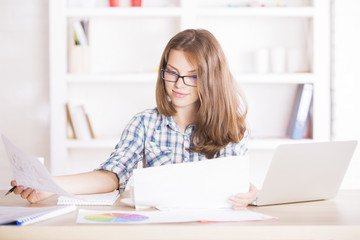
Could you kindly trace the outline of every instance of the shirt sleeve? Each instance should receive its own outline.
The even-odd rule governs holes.
[[[123,132],[120,140],[111,154],[109,158],[96,169],[94,170],[105,170],[110,171],[118,175],[119,183],[119,187],[120,193],[124,191],[127,183],[132,174],[133,171],[137,166],[140,161],[141,163],[143,158],[144,140],[144,128],[143,119],[141,115],[137,115],[131,120],[125,128]]]

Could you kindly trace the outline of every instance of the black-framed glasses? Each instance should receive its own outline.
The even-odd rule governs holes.
[[[181,76],[177,74],[174,72],[162,69],[161,70],[161,78],[166,81],[171,82],[177,82],[179,78],[182,78],[184,84],[188,86],[195,87],[197,86],[197,77],[196,75],[192,76]]]

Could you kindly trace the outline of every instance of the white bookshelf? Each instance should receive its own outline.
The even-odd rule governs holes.
[[[170,17],[182,17],[182,9],[179,7],[145,8],[126,8],[114,7],[110,8],[106,7],[107,8],[101,8],[79,9],[73,8],[75,9],[66,9],[65,13],[67,17],[82,17],[80,18],[87,17],[157,17],[161,16]]]
[[[135,82],[142,83],[146,82],[151,83],[156,83],[156,79],[157,77],[156,73],[136,73],[134,74],[75,74],[77,75],[71,74],[66,74],[65,79],[66,83],[102,83],[106,82],[123,83],[133,83]]]
[[[78,8],[67,7],[68,0],[50,0],[50,59],[51,145],[51,173],[56,174],[70,173],[70,167],[78,161],[82,164],[96,151],[108,156],[116,144],[125,125],[136,112],[155,105],[154,94],[156,79],[156,70],[163,48],[171,36],[185,28],[207,28],[220,40],[235,78],[247,97],[249,106],[249,119],[255,122],[249,126],[259,128],[249,141],[249,150],[254,151],[272,150],[280,144],[287,143],[330,140],[330,113],[329,52],[329,0],[300,0],[292,1],[293,5],[286,7],[232,7],[216,6],[220,1],[199,1],[179,0],[177,5],[144,7],[138,8],[124,7],[112,8],[108,7]],[[261,73],[240,70],[239,54],[265,46],[274,46],[278,43],[289,48],[295,46],[304,47],[309,54],[310,72]],[[69,49],[68,23],[77,19],[90,19],[90,51],[99,53],[99,46],[104,47],[107,54],[104,59],[116,58],[113,66],[103,71],[99,67],[93,71],[90,64],[90,72],[74,74],[68,71]],[[313,139],[299,141],[283,138],[284,125],[289,117],[295,88],[298,84],[314,83],[314,91],[312,111]],[[93,140],[74,140],[67,137],[66,113],[64,105],[68,101],[85,104],[90,111],[90,116],[94,121],[95,132],[102,136]],[[139,50],[127,42],[118,44],[121,40],[121,34],[134,36],[134,44],[144,43]],[[103,46],[97,35],[109,35],[109,42]],[[93,168],[105,158],[87,162]],[[101,24],[110,26],[114,31],[103,31]],[[137,95],[143,96],[137,101],[128,100]],[[115,45],[114,54],[109,50],[111,45]],[[129,50],[120,44],[128,44]],[[281,38],[281,29],[285,32]],[[97,62],[92,59],[95,68]],[[268,132],[263,129],[273,129]],[[75,169],[80,170],[81,165]]]
[[[225,17],[231,16],[240,17],[248,16],[263,17],[314,17],[314,8],[310,7],[280,7],[262,8],[258,7],[248,8],[226,8],[204,8],[172,7],[127,8],[120,8],[92,8],[80,9],[76,8],[72,9],[66,9],[65,12],[66,17],[107,17],[111,16],[118,17],[156,17],[160,16],[175,17],[183,17],[184,14],[192,13],[195,17],[199,16],[200,17],[208,16],[212,17],[216,16]]]
[[[207,16],[212,17],[216,16],[223,17],[233,16],[238,17],[243,17],[247,16],[254,17],[314,17],[314,9],[311,7],[270,7],[266,8],[256,7],[249,8],[245,7],[238,7],[236,8],[223,8],[209,9],[203,8],[197,10],[196,15],[202,17]]]
[[[140,82],[156,83],[157,76],[156,73],[136,73],[134,74],[66,74],[65,79],[66,83],[99,83],[110,82],[119,83]],[[291,74],[250,74],[238,74],[234,75],[234,76],[238,83],[242,84],[243,83],[268,83],[273,84],[284,83],[288,84],[290,83],[294,84],[313,83],[315,82],[315,75],[311,73]]]

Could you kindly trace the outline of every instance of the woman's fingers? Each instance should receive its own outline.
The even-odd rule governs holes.
[[[240,193],[235,195],[231,197],[230,198],[229,200],[235,210],[240,210],[245,208],[251,203],[255,200],[258,191],[257,189],[254,185],[250,184],[249,192],[245,193]]]
[[[27,198],[27,200],[31,203],[37,203],[39,200],[40,202],[39,195],[34,189],[29,195]]]
[[[20,185],[16,185],[18,186],[14,189],[13,193],[18,195],[22,193],[24,189],[24,187]]]
[[[33,190],[34,189],[28,188],[22,191],[24,192],[21,193],[21,197],[25,199],[27,199],[29,195],[30,195]]]
[[[232,204],[233,209],[237,210],[241,210],[245,208],[246,208],[249,203],[247,200],[243,199],[233,199],[235,200],[230,199],[230,203]]]
[[[11,182],[11,186],[17,186],[16,180],[12,180]]]
[[[14,180],[11,181],[11,186],[16,186],[16,187],[13,192],[15,194],[19,195],[24,199],[28,200],[28,202],[32,203],[36,203],[40,201],[44,200],[50,197],[55,194],[51,193],[42,191],[37,191],[31,188],[23,188],[25,187],[21,185],[17,185],[16,181]]]

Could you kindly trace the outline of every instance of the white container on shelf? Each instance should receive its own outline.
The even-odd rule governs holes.
[[[238,61],[237,72],[240,73],[253,73],[254,71],[254,66],[253,55],[251,51],[243,51],[239,54]]]
[[[256,50],[254,54],[254,67],[255,73],[269,73],[270,67],[269,60],[269,56],[270,54],[269,49],[265,48],[261,48],[261,49]]]
[[[71,46],[69,63],[68,68],[69,73],[80,74],[85,74],[90,72],[90,61],[89,63],[90,55],[90,50],[89,46],[76,45],[72,45],[74,46]]]
[[[289,49],[287,52],[287,71],[291,73],[306,72],[310,71],[309,70],[308,63],[307,64],[306,54],[304,50],[293,48],[295,49]]]
[[[271,72],[274,73],[285,73],[286,71],[286,50],[284,47],[278,46],[280,47],[275,47],[271,48],[270,53]]]

